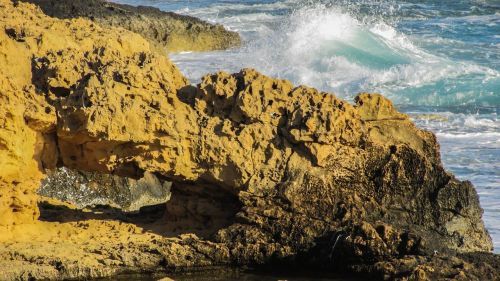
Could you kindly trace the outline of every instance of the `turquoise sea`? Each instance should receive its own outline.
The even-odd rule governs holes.
[[[253,67],[268,75],[288,79],[297,84],[306,84],[350,100],[360,91],[380,92],[393,100],[401,110],[411,115],[419,126],[433,131],[440,141],[442,158],[446,168],[463,180],[470,180],[477,188],[484,211],[484,221],[494,241],[496,252],[500,252],[500,123],[498,116],[500,109],[500,0],[335,0],[316,1],[300,0],[200,0],[196,1],[158,0],[113,0],[121,3],[154,6],[160,9],[198,17],[224,26],[241,34],[244,40],[243,48],[216,52],[171,54],[171,58],[190,79],[192,83],[198,83],[202,75],[220,70],[236,72],[245,67]]]

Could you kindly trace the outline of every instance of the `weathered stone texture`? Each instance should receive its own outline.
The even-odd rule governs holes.
[[[250,68],[234,74],[221,72],[205,76],[198,86],[191,86],[167,57],[152,50],[149,43],[138,35],[124,30],[103,27],[84,19],[62,21],[45,16],[35,6],[0,0],[0,125],[0,159],[3,168],[0,173],[1,243],[7,243],[0,251],[0,268],[6,268],[5,280],[29,273],[40,278],[68,278],[105,276],[125,271],[144,272],[162,269],[224,265],[297,265],[371,274],[375,278],[409,278],[415,280],[458,277],[467,279],[494,278],[498,264],[497,258],[470,260],[464,254],[451,261],[456,254],[492,250],[492,243],[483,223],[477,194],[470,183],[458,181],[441,166],[438,142],[433,134],[415,127],[406,115],[399,113],[387,99],[377,94],[360,94],[352,105],[328,93],[265,76]],[[53,207],[54,214],[68,212],[61,222],[36,222],[38,211],[35,192],[45,169],[59,167],[138,178],[148,174],[172,182],[172,198],[167,205],[163,219],[153,222],[122,223],[110,220],[112,216],[98,213],[82,214],[68,206]],[[56,237],[69,238],[72,246],[68,246]]]

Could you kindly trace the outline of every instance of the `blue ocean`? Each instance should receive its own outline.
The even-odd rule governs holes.
[[[189,1],[167,0],[113,0],[121,3],[153,6],[165,10],[198,17],[213,23],[220,23],[229,29],[240,33],[244,41],[242,48],[215,52],[170,54],[170,56],[192,83],[197,83],[204,74],[221,70],[235,72],[245,67],[255,68],[267,75],[287,79],[296,84],[305,84],[350,100],[359,92],[378,92],[390,98],[400,110],[410,115],[419,127],[433,131],[439,139],[444,166],[462,180],[470,180],[477,189],[484,212],[484,220],[494,242],[496,252],[500,254],[500,123],[498,116],[500,109],[500,0],[335,0],[316,1],[304,0],[205,0]]]

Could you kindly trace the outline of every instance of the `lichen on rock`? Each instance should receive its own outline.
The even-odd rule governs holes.
[[[379,94],[359,94],[353,105],[332,95],[304,86],[294,86],[289,81],[271,78],[249,68],[233,74],[222,72],[206,75],[197,86],[190,85],[174,65],[139,35],[121,29],[105,28],[85,19],[59,20],[45,16],[34,5],[0,0],[0,70],[0,93],[0,159],[4,168],[0,173],[0,231],[0,268],[4,279],[30,277],[51,279],[100,277],[126,272],[145,272],[227,265],[296,265],[367,274],[378,279],[494,278],[499,256],[470,254],[477,251],[491,252],[492,243],[481,219],[482,212],[476,192],[470,183],[457,180],[442,167],[436,136],[418,128],[388,100]],[[57,167],[136,178],[150,175],[172,182],[172,197],[159,219],[150,221],[140,216],[122,221],[114,220],[112,214],[77,211],[72,206],[54,204],[48,209],[39,209],[61,219],[51,222],[45,214],[37,221],[38,213],[36,191],[45,171]]]

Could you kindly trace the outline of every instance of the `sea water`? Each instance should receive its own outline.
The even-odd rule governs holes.
[[[170,56],[192,83],[198,83],[202,75],[220,70],[236,72],[245,67],[255,68],[267,75],[291,80],[295,84],[305,84],[350,100],[359,92],[378,92],[388,97],[403,111],[409,114],[419,127],[434,131],[440,143],[442,159],[446,168],[462,180],[470,180],[477,189],[484,212],[483,218],[494,242],[496,252],[500,252],[500,123],[498,116],[500,109],[500,0],[494,0],[331,0],[319,1],[297,0],[199,0],[195,1],[157,0],[114,0],[122,3],[153,6],[166,10],[201,18],[240,33],[244,42],[241,48],[215,52],[170,54]]]

